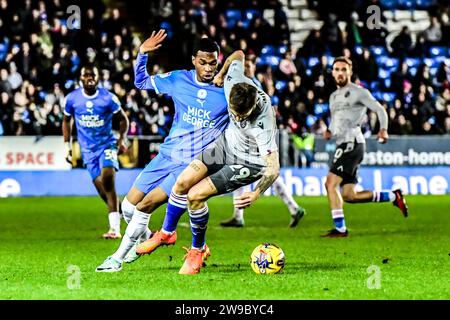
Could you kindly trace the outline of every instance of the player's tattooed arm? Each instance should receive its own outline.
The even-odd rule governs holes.
[[[213,81],[213,83],[219,86],[222,86],[224,81],[225,75],[226,75],[231,64],[234,60],[238,60],[244,63],[245,59],[245,55],[243,51],[242,50],[238,50],[234,52],[225,60],[224,64],[219,72],[215,77]]]
[[[279,157],[278,152],[273,152],[268,156],[264,158],[266,162],[267,167],[255,190],[250,192],[244,192],[241,196],[234,198],[234,204],[236,208],[241,209],[247,208],[257,200],[261,194],[265,192],[273,183],[279,175]]]
[[[279,155],[278,151],[272,153],[264,158],[266,164],[266,168],[262,178],[260,180],[255,190],[256,190],[261,194],[265,192],[273,183],[277,178],[278,178],[280,169],[279,160]]]

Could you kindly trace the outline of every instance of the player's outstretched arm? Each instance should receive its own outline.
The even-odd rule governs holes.
[[[217,85],[218,86],[223,86],[225,76],[227,73],[230,66],[232,62],[236,60],[241,61],[243,64],[245,60],[245,55],[243,51],[242,50],[238,50],[234,52],[226,59],[226,60],[224,64],[219,72],[214,78],[213,83]]]
[[[278,178],[280,170],[279,159],[279,154],[277,150],[264,158],[266,164],[266,168],[262,178],[260,180],[254,191],[250,192],[246,192],[242,194],[242,196],[235,198],[234,204],[236,208],[242,209],[248,207],[259,198],[259,196],[265,192],[274,182]]]
[[[145,54],[156,50],[162,46],[162,44],[163,40],[168,36],[163,28],[156,33],[153,31],[150,37],[144,41],[141,45],[139,49],[140,54]]]
[[[142,43],[139,49],[139,53],[136,60],[135,70],[135,81],[134,83],[137,88],[142,90],[149,89],[155,89],[152,85],[150,76],[147,71],[147,63],[148,57],[147,53],[152,52],[160,48],[164,39],[165,39],[167,35],[163,29],[160,29],[156,34],[154,30],[150,37]]]
[[[66,161],[71,164],[72,164],[72,152],[70,138],[71,138],[72,122],[72,117],[65,114],[63,120],[62,125],[62,129],[64,141],[64,143],[66,151]]]

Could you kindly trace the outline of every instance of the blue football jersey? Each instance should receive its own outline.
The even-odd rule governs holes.
[[[78,141],[84,154],[89,153],[94,153],[106,145],[111,145],[117,141],[112,132],[112,124],[113,114],[119,112],[121,108],[120,102],[118,98],[107,90],[99,87],[95,94],[91,96],[86,95],[81,87],[67,95],[65,102],[64,113],[68,116],[73,116],[75,120],[78,137]]]
[[[223,88],[211,84],[198,82],[195,70],[180,70],[149,76],[146,67],[148,55],[138,54],[135,70],[135,84],[137,88],[154,90],[158,94],[165,94],[171,96],[174,102],[175,112],[172,128],[160,148],[160,153],[173,161],[188,164],[224,131],[229,122],[226,101]]]

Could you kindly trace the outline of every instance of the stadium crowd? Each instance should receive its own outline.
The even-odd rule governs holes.
[[[395,2],[371,0],[350,1],[356,10],[325,10],[314,1],[308,1],[311,8],[318,11],[325,24],[319,30],[312,30],[300,48],[291,45],[291,37],[286,10],[278,0],[255,1],[179,0],[162,0],[148,3],[148,10],[143,10],[141,3],[127,3],[127,12],[152,17],[152,29],[165,28],[169,35],[159,53],[150,59],[150,72],[163,72],[178,68],[191,68],[190,54],[194,41],[203,36],[213,37],[221,47],[221,61],[234,50],[241,49],[257,63],[256,76],[272,99],[272,103],[276,107],[279,126],[299,135],[307,132],[321,134],[329,121],[328,96],[335,88],[331,75],[331,62],[335,56],[344,55],[351,58],[354,64],[354,80],[371,91],[388,110],[390,134],[450,134],[449,6],[433,0],[428,8],[431,23],[414,41],[408,28],[404,27],[391,43],[386,43],[388,32],[384,26],[371,30],[365,27],[367,5],[378,4],[384,11],[383,4]],[[79,70],[84,62],[94,62],[100,69],[100,86],[110,90],[117,95],[130,119],[129,135],[166,135],[170,128],[173,111],[170,99],[151,92],[135,90],[133,82],[133,61],[141,40],[149,34],[135,35],[129,30],[134,21],[123,16],[123,11],[116,8],[106,8],[101,0],[92,0],[81,5],[81,20],[71,20],[65,9],[74,1],[54,0],[39,1],[27,0],[14,1],[0,0],[0,135],[61,135],[63,97],[78,85]],[[375,114],[369,113],[365,133],[377,132]],[[274,10],[273,25],[264,18],[264,10]],[[338,21],[347,21],[345,31],[339,27]]]

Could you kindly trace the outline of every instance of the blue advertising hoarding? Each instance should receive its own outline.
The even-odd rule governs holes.
[[[75,169],[68,171],[0,171],[0,197],[19,196],[55,196],[78,195],[97,195],[96,191],[86,170],[80,169]],[[360,171],[360,182],[357,189],[366,189],[373,190],[401,188],[407,194],[450,194],[450,166],[439,166],[437,167],[363,167]],[[327,194],[324,185],[328,169],[312,169],[283,168],[280,175],[293,194],[301,196],[317,196]],[[125,195],[133,185],[134,180],[141,170],[131,169],[122,169],[117,173],[116,184],[117,190],[120,195]],[[273,192],[269,190],[265,193],[269,195]]]

